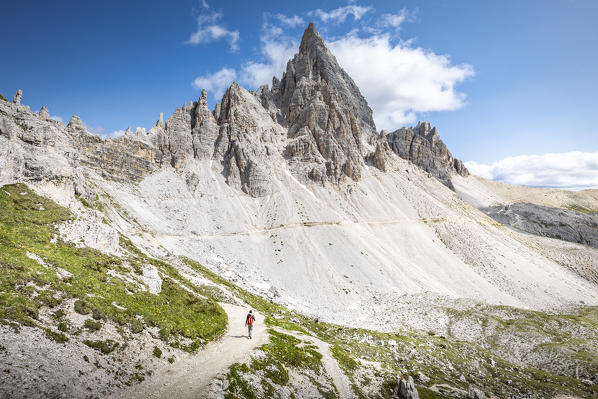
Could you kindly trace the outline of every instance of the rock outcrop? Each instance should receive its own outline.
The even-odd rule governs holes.
[[[51,119],[50,116],[49,112],[46,106],[42,106],[42,107],[39,112],[38,115],[41,120],[48,121]]]
[[[417,390],[415,387],[413,378],[410,375],[407,380],[399,379],[398,390],[398,399],[419,399],[419,395]]]
[[[79,116],[75,115],[73,115],[69,121],[67,125],[67,130],[72,133],[76,134],[80,134],[88,132],[85,126]]]
[[[254,196],[263,196],[271,193],[272,189],[271,177],[274,172],[272,168],[274,164],[283,161],[274,162],[273,158],[279,157],[277,138],[285,133],[282,127],[274,122],[255,96],[243,89],[234,82],[224,95],[221,105],[218,122],[219,126],[219,132],[215,143],[214,158],[221,161],[224,167],[224,174],[229,185],[239,188],[248,194]],[[209,123],[205,129],[200,129],[200,133],[210,134],[212,130]]]
[[[419,122],[416,127],[401,128],[387,135],[389,146],[396,154],[403,158],[412,162],[431,174],[448,187],[454,190],[450,177],[454,174],[458,174],[466,177],[469,173],[461,161],[454,158],[438,134],[436,127],[431,127],[430,122]]]
[[[21,89],[19,89],[15,94],[15,95],[13,98],[13,103],[19,105],[20,105],[22,98],[22,96],[23,94]]]
[[[468,392],[468,394],[467,399],[486,399],[484,392],[472,386],[470,386]]]

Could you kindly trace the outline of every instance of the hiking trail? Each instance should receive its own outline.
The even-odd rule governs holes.
[[[247,339],[247,329],[244,324],[246,315],[250,308],[223,303],[219,303],[228,314],[229,322],[225,333],[222,338],[217,341],[209,343],[203,350],[157,369],[153,375],[140,384],[132,387],[118,395],[119,397],[136,398],[175,398],[179,399],[204,397],[210,382],[220,374],[225,373],[233,363],[247,361],[249,352],[267,343],[269,339],[263,316],[254,310],[257,319],[253,331],[253,339]]]

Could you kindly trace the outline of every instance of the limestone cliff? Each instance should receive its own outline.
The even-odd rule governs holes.
[[[412,162],[431,174],[448,187],[454,190],[451,179],[451,175],[458,174],[462,176],[467,176],[469,172],[460,160],[454,158],[438,134],[436,127],[431,127],[430,122],[419,122],[416,127],[401,128],[387,135],[387,137],[390,148],[399,156]]]
[[[467,171],[459,160],[454,159],[430,123],[420,123],[416,128],[402,128],[388,135],[384,132],[377,134],[371,110],[354,81],[341,67],[311,23],[305,31],[297,54],[290,60],[281,79],[273,78],[272,87],[263,86],[255,93],[245,90],[236,83],[232,84],[211,113],[207,101],[207,92],[203,90],[199,99],[177,108],[165,122],[162,112],[157,122],[147,133],[139,127],[133,134],[130,129],[121,137],[104,140],[88,132],[86,126],[78,116],[73,116],[66,127],[51,119],[46,106],[41,109],[38,117],[20,104],[22,92],[15,94],[16,120],[23,119],[32,129],[12,130],[24,141],[44,142],[62,138],[57,150],[67,151],[72,169],[84,164],[106,178],[127,182],[139,182],[158,169],[169,166],[180,170],[190,160],[210,160],[219,165],[228,185],[255,197],[270,195],[274,189],[273,177],[288,169],[299,181],[333,185],[360,180],[367,165],[385,172],[391,170],[398,160],[395,154],[416,164],[452,189],[451,176],[456,173],[466,175]],[[23,165],[32,165],[37,161],[33,160]],[[52,129],[38,128],[51,125]]]

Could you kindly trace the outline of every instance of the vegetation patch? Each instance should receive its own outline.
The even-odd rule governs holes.
[[[68,338],[64,334],[60,332],[56,332],[49,329],[45,329],[46,335],[48,338],[58,343],[64,343],[68,341]]]
[[[322,355],[315,350],[313,346],[295,337],[269,329],[270,342],[260,348],[261,354],[256,356],[247,364],[241,364],[237,363],[230,367],[227,375],[228,383],[225,398],[242,398],[249,399],[258,397],[255,388],[249,382],[257,377],[260,381],[260,397],[278,397],[279,387],[288,386],[290,379],[288,373],[292,370],[301,373],[309,380],[311,385],[316,386],[323,398],[337,398],[337,392],[317,380],[314,376],[322,375],[324,379],[328,378],[323,374]],[[293,395],[300,395],[296,391]],[[314,373],[305,373],[309,371]]]
[[[103,341],[101,340],[96,341],[86,340],[83,342],[88,346],[99,351],[103,354],[108,354],[112,352],[119,347],[119,343],[113,340],[108,339]]]
[[[156,346],[155,346],[153,350],[153,355],[158,358],[161,358],[162,354],[162,350]]]
[[[58,237],[55,225],[72,217],[70,211],[43,197],[37,195],[24,184],[4,185],[0,190],[0,322],[12,325],[17,328],[21,325],[42,327],[39,317],[39,310],[41,306],[56,307],[66,299],[73,298],[75,311],[83,315],[92,314],[94,319],[110,320],[122,331],[141,332],[145,325],[158,328],[161,338],[170,345],[192,351],[200,347],[204,343],[220,336],[226,330],[227,314],[215,301],[199,297],[197,288],[179,274],[175,268],[164,262],[146,256],[127,239],[122,236],[121,241],[130,254],[123,259],[89,248],[77,248],[74,244],[65,242]],[[117,276],[139,273],[145,264],[154,264],[165,277],[160,294],[151,294],[147,291],[130,292],[125,281]],[[56,272],[57,266],[69,272],[75,277],[66,281],[60,279]],[[58,309],[53,318],[57,321],[65,315]],[[37,256],[44,261],[38,263]]]
[[[102,325],[103,324],[99,321],[96,321],[92,319],[86,319],[84,323],[84,327],[92,331],[97,331],[101,329]]]

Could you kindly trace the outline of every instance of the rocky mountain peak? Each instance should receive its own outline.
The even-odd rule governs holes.
[[[272,89],[268,91],[263,89],[257,90],[262,104],[279,123],[288,128],[288,137],[290,141],[284,150],[285,156],[298,174],[309,179],[322,182],[326,181],[337,182],[347,177],[356,180],[360,179],[365,157],[371,152],[368,142],[368,137],[374,135],[376,130],[371,109],[354,82],[342,68],[317,31],[312,22],[304,32],[299,51],[289,62],[281,80],[273,79]]]
[[[299,50],[300,53],[308,53],[314,49],[319,48],[325,49],[329,51],[323,39],[317,31],[313,22],[310,22],[303,35]]]

